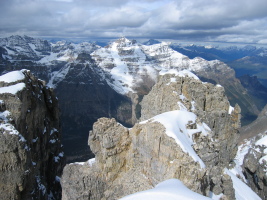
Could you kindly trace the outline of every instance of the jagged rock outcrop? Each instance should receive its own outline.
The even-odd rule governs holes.
[[[231,108],[222,87],[209,84],[204,84],[189,72],[184,72],[177,76],[168,74],[161,77],[158,83],[154,86],[149,94],[143,98],[141,115],[142,122],[135,124],[130,130],[112,119],[102,118],[95,123],[89,135],[89,144],[96,157],[87,162],[70,164],[65,167],[62,178],[63,200],[70,199],[117,199],[135,192],[151,188],[160,182],[172,178],[178,178],[188,187],[194,191],[208,196],[210,191],[216,194],[223,194],[225,198],[234,199],[234,192],[231,179],[224,171],[234,157],[237,149],[237,129],[240,124],[240,110],[237,105],[235,109]]]
[[[266,105],[259,115],[257,119],[252,123],[240,129],[240,133],[239,146],[237,155],[235,159],[235,163],[237,170],[239,176],[244,178],[247,184],[263,199],[267,199],[267,155],[267,135],[266,137],[267,131],[267,107]]]
[[[0,199],[60,199],[61,195],[60,177],[64,163],[64,154],[62,150],[61,139],[61,132],[59,122],[59,118],[58,101],[52,90],[47,88],[43,81],[37,79],[27,70],[11,72],[0,77],[0,97],[1,101],[0,110]]]
[[[184,76],[177,76],[173,74],[167,74],[159,79],[158,83],[154,86],[149,94],[144,97],[141,103],[142,107],[141,114],[141,120],[145,120],[161,113],[173,110],[187,110],[195,113],[200,119],[200,121],[205,122],[213,131],[213,138],[220,140],[220,148],[219,152],[223,153],[226,147],[231,151],[226,153],[227,157],[224,155],[219,156],[219,160],[229,162],[229,160],[233,159],[237,149],[237,130],[240,126],[240,109],[238,105],[233,110],[225,94],[224,88],[219,85],[214,86],[213,84],[205,83],[204,84],[195,77],[188,78],[185,70]]]
[[[263,199],[267,199],[267,176],[266,172],[267,170],[267,166],[266,149],[264,153],[264,151],[267,147],[265,142],[265,145],[259,144],[255,143],[254,145],[253,143],[253,148],[250,148],[247,154],[245,155],[242,167],[243,168],[243,172],[247,180],[248,185]]]
[[[258,106],[257,103],[253,97],[243,86],[240,82],[235,76],[235,71],[224,63],[222,62],[216,62],[212,67],[207,67],[202,69],[204,70],[195,71],[196,75],[203,81],[208,82],[210,82],[214,84],[219,84],[223,86],[225,90],[225,93],[229,101],[232,105],[238,104],[240,107],[242,111],[242,126],[252,122],[252,121],[256,119],[257,115],[260,113],[260,109],[262,109],[262,107]]]
[[[267,161],[267,152],[266,154],[267,146],[267,140],[266,129],[265,132],[257,135],[251,138],[246,139],[242,141],[238,149],[238,152],[235,161],[234,171],[237,175],[239,177],[243,178],[246,183],[254,191],[263,199],[267,199]]]

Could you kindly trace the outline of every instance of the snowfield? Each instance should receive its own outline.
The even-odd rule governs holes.
[[[176,179],[169,179],[159,184],[153,189],[151,189],[146,191],[140,192],[121,198],[120,200],[207,200],[212,199],[194,192],[187,188],[180,180]]]

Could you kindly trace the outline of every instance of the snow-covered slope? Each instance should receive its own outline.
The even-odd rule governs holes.
[[[182,182],[177,179],[170,179],[160,183],[153,189],[147,190],[148,191],[139,192],[122,198],[119,200],[180,200],[178,199],[185,200],[197,200],[195,199],[202,200],[207,200],[211,198],[206,197],[192,191],[185,186]]]
[[[97,50],[91,54],[92,58],[95,59],[96,63],[106,72],[106,78],[110,86],[118,92],[122,94],[126,94],[131,91],[134,92],[134,86],[138,86],[138,83],[142,82],[142,77],[148,75],[154,80],[157,76],[157,72],[156,67],[158,66],[153,66],[142,49],[142,45],[139,44],[134,41],[131,41],[125,38],[120,38],[120,39],[110,44],[109,46],[101,48]]]
[[[241,180],[233,174],[230,170],[226,169],[225,168],[225,173],[227,174],[231,177],[233,184],[233,185],[235,192],[235,196],[236,200],[261,200],[261,198],[248,186]]]
[[[180,200],[178,199],[185,200],[209,200],[207,199],[219,200],[222,195],[215,195],[211,193],[210,194],[210,198],[201,195],[192,191],[185,186],[182,182],[177,179],[171,179],[160,183],[154,188],[146,191],[140,192],[121,198],[120,200]],[[233,182],[233,186],[235,190],[235,194],[236,200],[261,200],[261,198],[254,192],[244,183],[228,170],[226,168],[225,173],[230,176]]]
[[[83,53],[87,53],[89,54],[95,50],[99,48],[100,47],[92,43],[85,42],[77,44],[72,43],[64,41],[60,41],[55,44],[51,44],[51,50],[50,54],[37,61],[43,64],[46,63],[48,64],[52,62],[58,61],[73,62],[77,59],[79,54]]]

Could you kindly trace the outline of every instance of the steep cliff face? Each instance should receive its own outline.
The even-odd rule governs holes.
[[[35,38],[33,38],[26,36],[22,36],[14,35],[16,36],[11,36],[7,38],[0,38],[0,46],[3,46],[8,52],[9,53],[5,55],[5,59],[6,58],[14,60],[34,60],[36,61],[45,56],[49,54],[51,50],[51,45],[48,41]]]
[[[234,166],[232,172],[238,177],[244,180],[244,182],[252,188],[262,199],[266,199],[267,189],[267,141],[266,130],[262,133],[260,133],[254,137],[243,140],[239,146],[238,150],[237,155],[234,160]]]
[[[267,156],[267,127],[266,123],[267,121],[267,105],[265,107],[254,122],[240,129],[240,134],[241,136],[239,140],[239,144],[237,156],[235,158],[235,164],[234,173],[243,178],[250,187],[263,199],[267,199]]]
[[[59,122],[59,114],[57,100],[52,91],[45,86],[44,82],[35,78],[30,72],[26,70],[11,72],[0,77],[0,97],[1,101],[0,112],[0,176],[0,199],[59,199],[61,195],[59,182],[64,162],[64,154],[62,150],[60,129]]]
[[[257,119],[250,124],[246,126],[240,128],[240,136],[239,143],[240,145],[243,141],[243,140],[255,137],[256,136],[260,133],[265,133],[267,129],[267,104],[263,109],[259,115]]]
[[[84,163],[76,163],[68,165],[64,168],[62,180],[63,192],[63,199],[117,199],[135,192],[151,188],[162,181],[173,178],[180,179],[189,189],[207,196],[212,192],[217,195],[223,195],[229,199],[235,199],[235,194],[231,178],[225,173],[225,169],[234,157],[237,149],[237,129],[240,123],[240,110],[238,106],[234,109],[229,104],[222,87],[203,83],[188,71],[177,74],[167,74],[161,77],[158,83],[154,86],[149,94],[143,98],[141,115],[142,122],[136,124],[130,129],[124,127],[113,119],[101,118],[94,125],[89,137],[89,144],[96,157]]]

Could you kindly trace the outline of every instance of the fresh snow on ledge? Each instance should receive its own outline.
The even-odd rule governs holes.
[[[177,179],[170,179],[160,183],[153,189],[148,190],[129,195],[120,199],[121,200],[209,200],[210,198],[204,196],[194,192],[187,188],[182,182]]]
[[[83,165],[88,164],[91,168],[96,161],[95,158],[92,158],[90,159],[86,162],[80,162],[70,163],[70,165],[74,164],[79,165]]]
[[[167,71],[163,71],[163,70],[159,73],[160,75],[171,74],[175,74],[176,76],[185,77],[187,76],[196,79],[194,80],[199,80],[199,78],[194,74],[188,70],[182,70],[180,71],[176,69],[171,69]]]
[[[16,82],[24,79],[25,77],[25,76],[22,72],[24,71],[22,70],[20,71],[13,71],[8,73],[1,76],[0,77],[0,82],[4,82],[9,83]]]
[[[0,94],[7,93],[13,94],[14,95],[19,91],[21,91],[24,87],[25,89],[25,83],[17,83],[17,84],[5,87],[1,87],[0,90]]]
[[[196,122],[196,116],[194,113],[183,110],[176,110],[174,111],[166,112],[156,116],[149,120],[141,122],[141,124],[145,123],[149,121],[156,121],[162,124],[166,129],[166,134],[170,137],[174,138],[177,144],[181,147],[184,152],[189,154],[193,159],[194,161],[199,162],[201,168],[205,168],[205,164],[204,163],[194,150],[192,146],[193,144],[193,139],[192,141],[193,134],[200,132],[205,135],[209,134],[210,129],[205,123],[197,124],[197,128],[195,129],[187,129],[187,124],[191,124]]]
[[[264,163],[263,162],[263,160],[267,161],[267,135],[264,136],[264,137],[258,140],[255,144],[259,146],[263,146],[264,148],[264,155],[259,161],[260,164]],[[265,169],[266,175],[267,177],[267,172]]]

